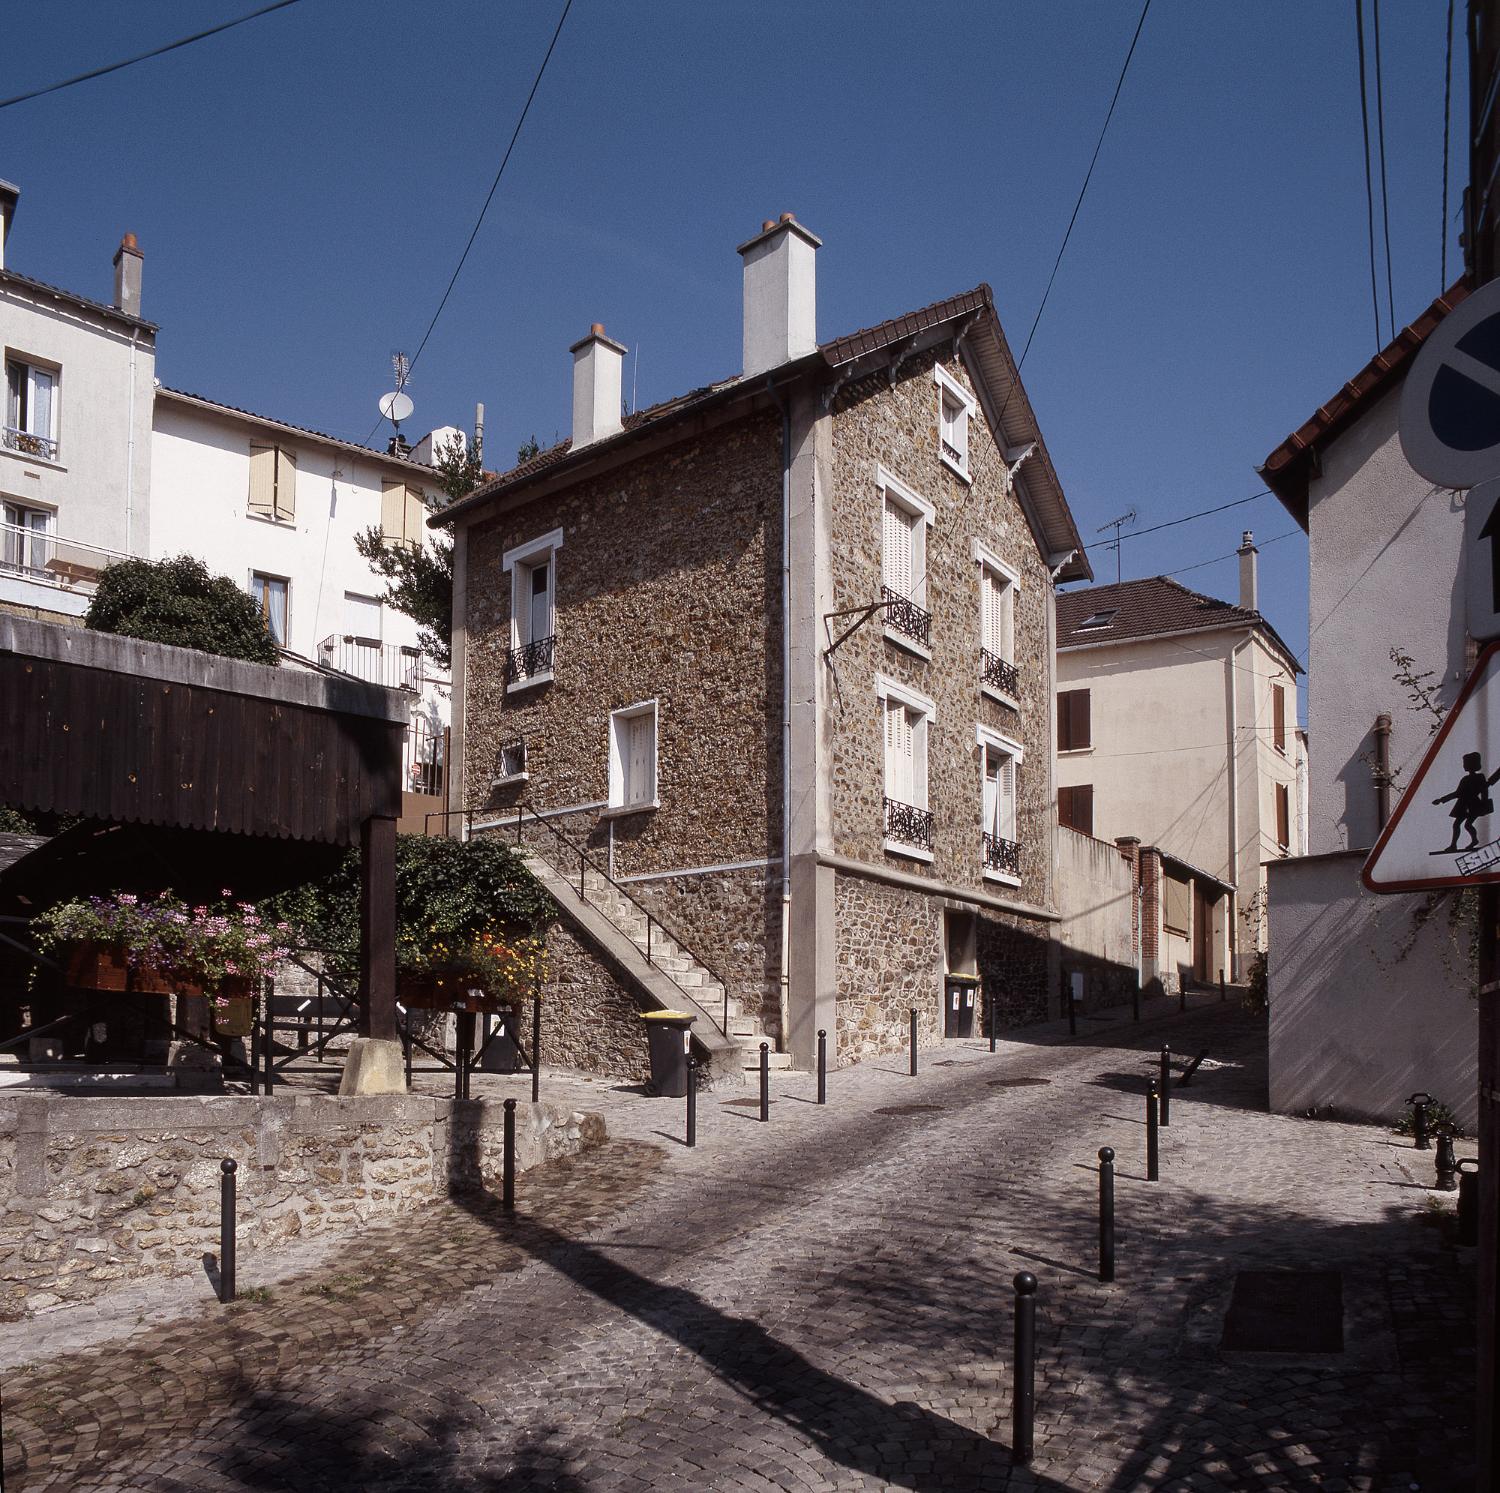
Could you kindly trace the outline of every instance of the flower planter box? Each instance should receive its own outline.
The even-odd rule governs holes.
[[[99,991],[162,994],[171,993],[171,987],[156,970],[146,967],[131,967],[127,962],[125,950],[121,947],[84,941],[70,946],[64,961],[67,983],[72,987]]]
[[[221,998],[227,998],[225,1004],[211,1006],[211,1017],[214,1034],[219,1037],[245,1037],[251,1033],[255,1015],[253,995],[248,993],[228,995],[227,986],[220,991]]]
[[[397,1000],[409,1009],[455,1012],[496,1013],[513,1003],[513,997],[494,996],[481,989],[473,977],[460,972],[429,971],[398,976]]]

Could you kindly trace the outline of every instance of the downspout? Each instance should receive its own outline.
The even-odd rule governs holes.
[[[1228,747],[1229,871],[1233,889],[1229,895],[1229,947],[1230,961],[1237,978],[1241,970],[1235,960],[1239,950],[1237,922],[1240,893],[1239,858],[1240,829],[1239,824],[1237,758],[1238,740],[1238,721],[1236,672],[1239,666],[1235,661],[1240,650],[1249,646],[1253,636],[1249,635],[1233,647],[1227,661],[1228,714],[1229,718]]]
[[[778,398],[772,378],[767,377],[767,389],[782,413],[782,587],[781,609],[783,654],[782,727],[782,881],[778,999],[779,1048],[785,1050],[790,1021],[789,1004],[789,967],[791,900],[790,861],[791,713],[790,570],[791,566],[790,523],[791,419],[789,402]]]
[[[133,555],[133,487],[135,448],[135,420],[137,360],[139,328],[132,328],[129,374],[127,452],[125,496],[125,552]]]

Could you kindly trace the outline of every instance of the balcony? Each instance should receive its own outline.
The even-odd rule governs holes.
[[[0,427],[0,448],[24,455],[38,457],[55,462],[58,454],[58,442],[53,439],[35,434],[13,427]]]
[[[1019,676],[1016,666],[986,649],[981,649],[981,673],[982,683],[1012,698],[1019,698]]]
[[[925,649],[930,648],[931,613],[890,588],[882,585],[881,592],[885,608],[886,626],[908,638]]]
[[[379,640],[349,635],[331,635],[318,644],[318,661],[327,667],[388,688],[419,690],[423,679],[421,651],[415,647],[383,643]]]
[[[507,687],[523,684],[529,681],[551,678],[553,671],[555,636],[549,636],[508,651],[505,678]]]
[[[981,839],[984,871],[1019,878],[1021,874],[1021,848],[1019,843],[986,832]]]
[[[885,797],[883,801],[884,809],[884,833],[887,841],[916,848],[931,854],[933,847],[933,815],[931,811]]]
[[[439,797],[443,796],[448,736],[446,729],[418,718],[408,726],[403,745],[403,792]]]
[[[50,531],[12,523],[0,523],[0,600],[38,608],[43,611],[81,617],[87,609],[101,572],[110,562],[129,557],[123,553],[57,536]]]

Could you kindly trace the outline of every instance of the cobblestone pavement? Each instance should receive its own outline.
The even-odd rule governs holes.
[[[1264,1026],[1226,1005],[1080,1039],[958,1044],[927,1052],[916,1080],[897,1058],[831,1075],[829,1107],[815,1106],[809,1077],[779,1080],[770,1124],[720,1093],[702,1099],[697,1150],[680,1145],[682,1102],[642,1099],[612,1108],[606,1147],[523,1178],[512,1219],[485,1200],[455,1201],[346,1241],[339,1255],[229,1310],[213,1305],[80,1351],[62,1338],[4,1379],[5,1485],[15,1490],[519,1490],[598,1493],[656,1490],[1283,1489],[1458,1490],[1470,1486],[1473,1272],[1426,1188],[1432,1161],[1374,1128],[1264,1114]],[[1326,1355],[1228,1354],[1219,1348],[1223,1312],[1239,1269],[1310,1269],[1343,1273],[1345,1351]],[[1011,1278],[1021,1268],[1039,1277],[1036,1456],[1030,1469],[1012,1469],[1009,1455]],[[1165,1038],[1181,1053],[1209,1047],[1214,1061],[1174,1096],[1159,1185],[1143,1181],[1143,1093],[1153,1047]],[[1119,1278],[1096,1281],[1095,1150],[1106,1143],[1119,1151]]]

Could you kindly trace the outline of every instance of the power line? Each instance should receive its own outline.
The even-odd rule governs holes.
[[[1359,70],[1360,98],[1367,208],[1367,223],[1371,289],[1374,314],[1377,353],[1384,344],[1382,336],[1378,295],[1374,222],[1374,198],[1371,165],[1366,76],[1363,12],[1364,0],[1355,0],[1357,46]]]
[[[1163,573],[1164,576],[1174,576],[1236,558],[1239,552],[1235,551],[1228,554]],[[1257,548],[1263,549],[1273,544],[1302,533],[1301,529],[1294,529],[1257,543]]]
[[[1262,489],[1254,494],[1220,505],[1122,535],[1134,539],[1200,518],[1222,512],[1248,503],[1270,495],[1270,489]],[[1108,549],[1113,547],[1113,541],[1102,541],[1093,545],[1081,546],[1083,550],[1096,549]]]
[[[1023,365],[1046,305],[1095,168],[1152,0],[1145,0],[1131,43],[1123,64],[1086,174],[1040,303],[1016,368],[1018,376]]]
[[[410,361],[409,370],[416,366],[449,299],[478,235],[507,166],[574,1],[566,0],[548,47],[536,74],[505,151],[474,225],[450,279],[417,349]],[[378,419],[365,444],[373,437],[381,423]]]
[[[1453,15],[1453,0],[1448,0],[1446,39],[1442,187],[1441,281],[1440,294],[1446,292],[1448,285],[1446,266],[1448,234],[1449,230],[1448,215],[1449,162],[1451,127],[1451,106]]]
[[[1376,102],[1381,188],[1381,200],[1388,302],[1388,329],[1391,336],[1395,335],[1392,258],[1390,240],[1386,153],[1384,134],[1382,67],[1380,35],[1380,0],[1371,0],[1372,6],[1375,64]]]
[[[299,0],[273,0],[275,1],[247,14],[126,59],[109,64],[31,91],[0,100],[1,110],[114,72],[229,30],[269,13],[294,5]]]

